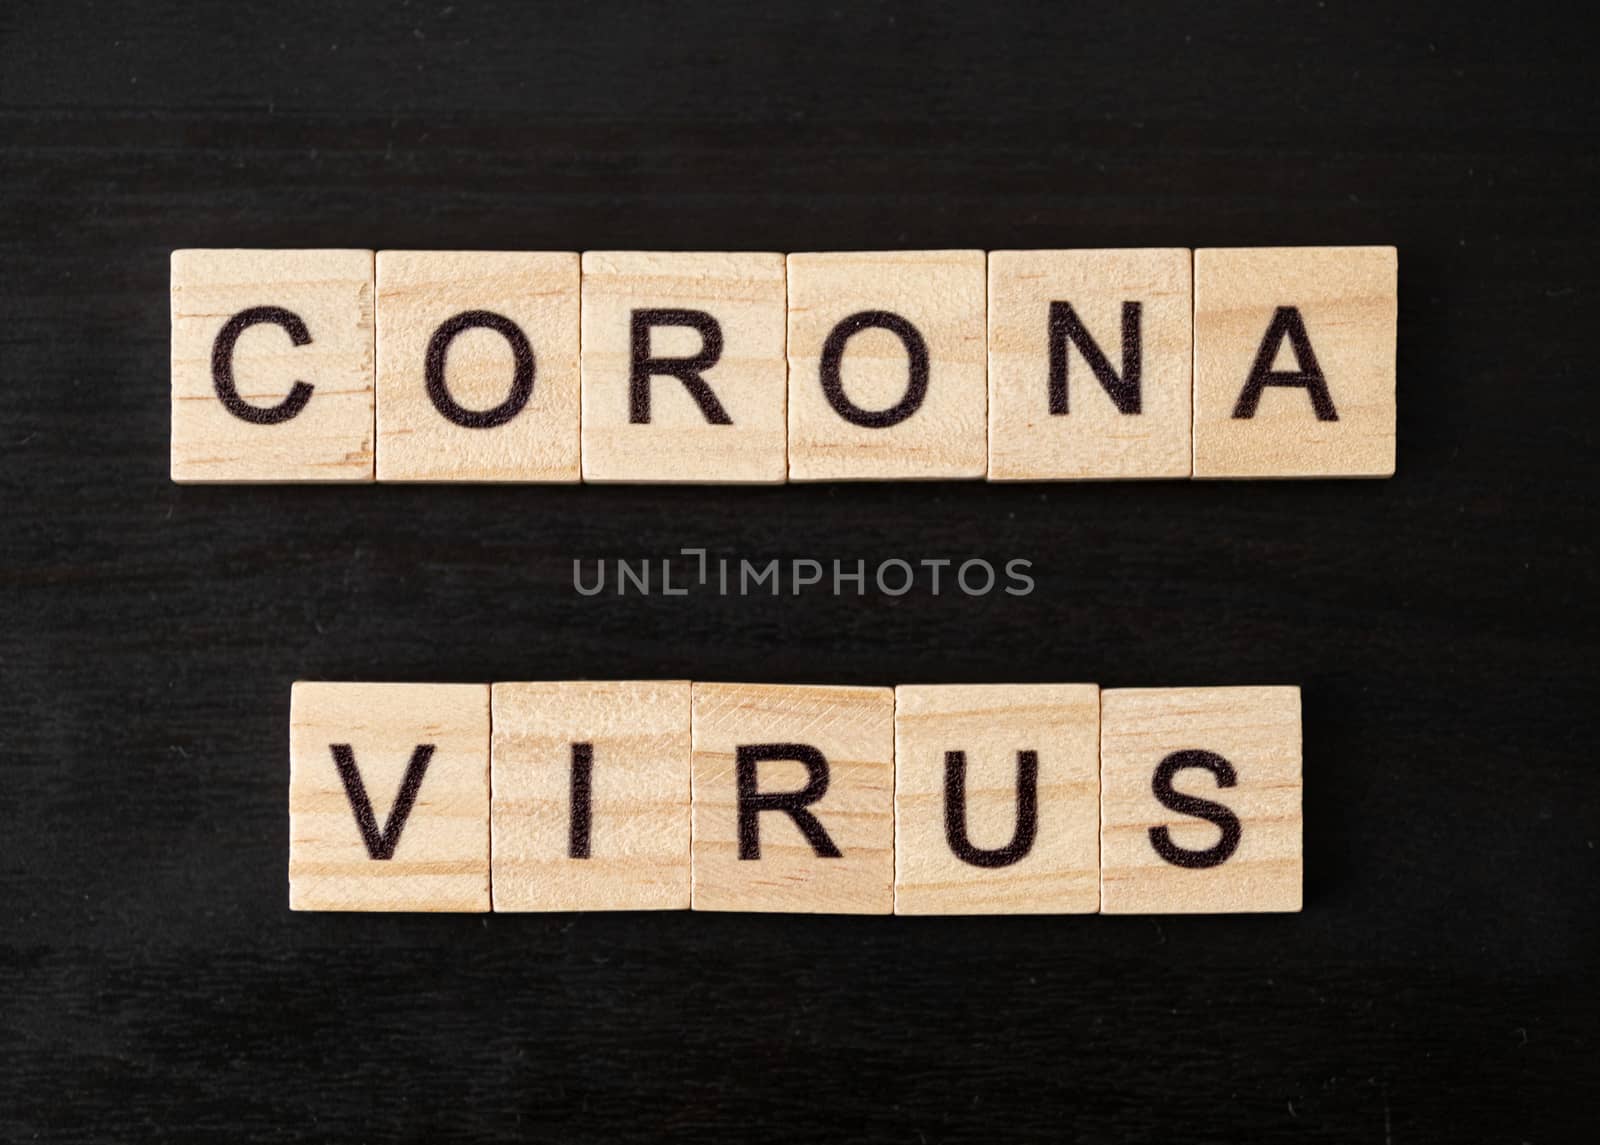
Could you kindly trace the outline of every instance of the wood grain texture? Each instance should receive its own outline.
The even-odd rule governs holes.
[[[1579,1142],[1592,1138],[1599,773],[1586,752],[1600,596],[1591,463],[1600,396],[1582,346],[1599,286],[1593,49],[1567,9],[1429,0],[1388,6],[927,4],[894,12],[872,5],[403,6],[280,0],[270,14],[207,1],[113,4],[0,5],[0,248],[5,255],[0,448],[0,903],[0,1140],[78,1145],[236,1141],[698,1143],[1137,1141],[1233,1144]],[[640,249],[666,244],[695,250],[812,250],[1393,244],[1401,248],[1399,470],[1393,481],[540,487],[218,488],[170,483],[168,256],[177,247]],[[1166,683],[1303,683],[1306,906],[1300,915],[899,918],[765,914],[371,915],[289,912],[284,899],[290,681],[410,680],[625,679]],[[1031,595],[881,594],[580,598],[569,588],[574,557],[662,558],[694,544],[734,557],[1033,559]]]
[[[988,258],[988,479],[994,481],[1189,477],[1191,468],[1191,386],[1192,277],[1190,253],[1187,249],[991,251]],[[1098,379],[1082,351],[1068,340],[1064,371],[1065,411],[1053,414],[1051,398],[1051,304],[1066,303],[1117,379],[1138,386],[1138,412],[1123,412]],[[1137,376],[1130,376],[1124,352],[1125,326],[1137,344]],[[1123,312],[1130,301],[1139,307],[1138,317],[1129,322]]]
[[[496,683],[493,687],[493,897],[495,911],[688,910],[690,901],[690,684],[686,681]],[[572,857],[574,743],[588,745],[588,809],[583,858]]]
[[[1302,903],[1302,750],[1300,690],[1296,687],[1233,687],[1221,688],[1113,689],[1101,693],[1101,910],[1106,914],[1299,911]],[[1159,854],[1151,832],[1163,830],[1174,847],[1196,854],[1219,846],[1226,830],[1192,812],[1176,811],[1152,792],[1158,767],[1173,753],[1205,752],[1227,762],[1233,783],[1201,767],[1186,766],[1169,779],[1175,792],[1224,806],[1238,820],[1237,844],[1213,866],[1180,866]]]
[[[579,256],[569,252],[443,251],[384,250],[377,254],[377,441],[377,478],[382,481],[573,483],[580,479],[579,408]],[[442,379],[448,400],[468,414],[502,410],[509,419],[494,425],[461,425],[445,417],[430,396],[425,368],[433,342],[446,320],[477,311],[510,321],[532,355],[531,393],[515,396],[517,361],[507,334],[487,326],[466,326],[442,345]]]
[[[1042,684],[1038,685],[903,685],[896,688],[895,739],[895,913],[900,914],[1071,914],[1096,912],[1099,901],[1099,691],[1095,685]],[[964,752],[964,839],[974,847],[993,850],[1007,847],[1018,839],[1020,753],[1032,751],[1036,759],[1034,832],[1022,857],[1001,867],[981,867],[959,859],[947,838],[947,752]]]
[[[983,477],[986,466],[985,256],[981,250],[897,251],[850,253],[795,253],[788,255],[789,480],[897,480]],[[854,314],[885,310],[910,323],[925,346],[928,359],[925,398],[904,420],[883,428],[857,425],[840,416],[825,394],[820,375],[825,343],[837,325]],[[844,397],[859,410],[880,413],[898,408],[910,393],[908,348],[890,329],[866,328],[848,338],[838,367]]]
[[[787,389],[785,265],[782,253],[647,252],[586,251],[583,256],[583,469],[587,482],[782,483],[787,473],[786,426]],[[632,312],[643,309],[688,310],[712,317],[722,340],[716,362],[701,374],[727,424],[713,424],[684,382],[673,376],[654,376],[649,383],[649,424],[631,423]],[[645,349],[650,357],[694,357],[706,350],[703,334],[681,325],[664,324],[653,327]]]
[[[888,688],[701,683],[693,684],[693,908],[698,911],[770,911],[841,914],[889,914],[893,908],[894,692]],[[807,809],[819,821],[839,855],[822,857],[784,811],[764,810],[758,816],[759,856],[740,858],[736,756],[741,745],[802,744],[819,751],[826,761],[826,793]],[[760,763],[755,770],[760,792],[796,792],[805,789],[812,777],[801,763],[776,758]]]
[[[1396,471],[1397,251],[1391,246],[1337,248],[1204,249],[1195,251],[1194,477],[1201,478],[1294,477],[1388,477]],[[1315,372],[1324,380],[1331,407],[1321,412],[1302,386],[1274,384],[1260,391],[1247,417],[1240,402],[1259,360],[1276,373]],[[1303,360],[1287,330],[1272,334],[1279,308],[1292,308],[1302,325],[1313,360]]]
[[[295,683],[291,702],[289,896],[291,910],[390,911],[486,911],[490,908],[489,791],[490,688],[480,685],[333,683],[302,681]],[[390,857],[374,858],[364,842],[352,801],[334,760],[338,746],[348,747],[378,830],[399,836]],[[397,823],[391,813],[420,745],[432,749],[408,816]]]
[[[180,249],[171,253],[171,402],[170,475],[174,482],[311,482],[370,481],[373,476],[373,253],[367,250],[290,250]],[[253,323],[239,333],[228,358],[237,399],[256,411],[282,407],[288,419],[263,425],[231,413],[219,396],[213,366],[219,335],[235,316],[262,307],[288,312],[289,317]],[[297,413],[289,403],[297,382],[312,388]],[[302,327],[288,330],[282,323],[298,320]]]

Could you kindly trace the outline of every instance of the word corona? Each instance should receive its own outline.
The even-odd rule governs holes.
[[[1300,910],[1302,876],[1300,695],[1288,686],[1105,690],[1083,684],[836,686],[581,681],[481,685],[296,683],[291,702],[289,905],[296,910],[461,911],[707,910],[877,914],[1190,913]]]
[[[852,480],[981,479],[1008,481],[1161,478],[1381,477],[1394,473],[1397,258],[1394,247],[805,253],[180,250],[172,253],[172,480],[180,482],[567,482],[764,483]]]

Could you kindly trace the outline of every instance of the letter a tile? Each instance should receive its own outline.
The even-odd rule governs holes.
[[[693,906],[695,910],[889,914],[893,906],[894,693],[890,688],[756,685],[697,683],[693,684]]]
[[[902,686],[896,689],[896,914],[1094,913],[1099,904],[1099,692],[1095,685]]]
[[[1195,478],[1386,477],[1395,472],[1396,390],[1397,252],[1394,247],[1204,249],[1195,251],[1195,349],[1194,472]]]
[[[487,911],[490,907],[489,797],[490,691],[486,685],[389,684],[297,682],[291,697],[290,851],[290,909],[317,911]]]
[[[612,910],[687,910],[690,905],[690,684],[686,681],[583,682],[498,683],[493,686],[493,894],[495,911]]]
[[[1107,690],[1101,694],[1101,911],[1108,914],[1266,912],[1299,911],[1302,882],[1300,693],[1295,686]]]

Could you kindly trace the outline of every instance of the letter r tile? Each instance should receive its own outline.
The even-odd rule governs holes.
[[[889,914],[893,908],[894,692],[889,688],[694,683],[692,687],[693,815],[693,906],[695,910]]]
[[[583,253],[582,424],[584,481],[595,482],[782,483],[786,476],[786,456],[785,263],[781,253],[589,252]]]
[[[903,914],[1094,913],[1099,904],[1099,691],[1095,685],[1049,685],[902,686],[896,689],[895,752],[896,867],[895,912]]]
[[[1265,912],[1292,912],[1301,909],[1302,880],[1300,692],[1295,686],[1107,690],[1101,696],[1101,911],[1108,914]]]
[[[317,911],[486,911],[490,909],[489,809],[490,689],[485,685],[296,682],[291,695],[290,846],[290,909]]]

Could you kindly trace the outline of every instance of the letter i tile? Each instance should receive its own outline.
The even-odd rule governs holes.
[[[687,910],[690,905],[690,684],[686,681],[495,683],[493,690],[493,894],[495,911],[614,910]]]

